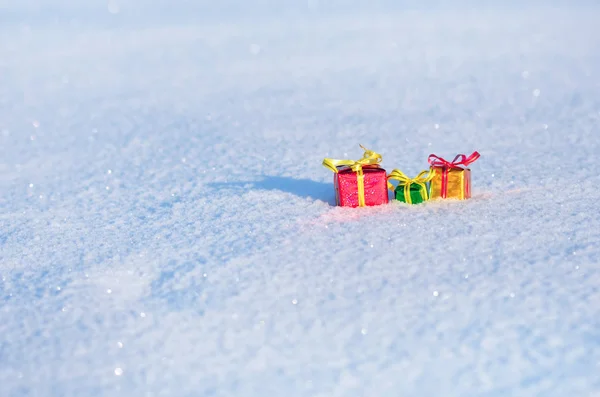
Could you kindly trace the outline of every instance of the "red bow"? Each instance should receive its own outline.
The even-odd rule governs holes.
[[[433,154],[430,155],[428,159],[429,164],[434,167],[442,167],[457,168],[466,167],[478,159],[480,155],[476,150],[468,158],[463,154],[457,155],[451,163],[446,160]]]

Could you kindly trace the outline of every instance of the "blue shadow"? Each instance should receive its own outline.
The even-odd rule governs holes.
[[[251,190],[257,190],[280,191],[290,193],[299,197],[325,201],[331,204],[335,204],[335,196],[333,183],[325,183],[307,179],[298,179],[289,177],[271,176],[263,176],[262,179],[251,181],[235,181],[224,183],[210,183],[206,185],[219,190],[224,189],[242,190],[246,191]]]

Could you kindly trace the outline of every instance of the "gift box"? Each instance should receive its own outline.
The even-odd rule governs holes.
[[[457,155],[451,163],[446,160],[433,154],[429,156],[428,162],[431,170],[434,174],[430,184],[430,199],[436,199],[441,198],[445,199],[449,198],[462,200],[471,198],[471,170],[467,167],[481,156],[478,152],[473,152],[468,158],[463,154]]]
[[[387,174],[385,170],[378,165],[382,159],[380,154],[376,153],[365,148],[361,145],[365,152],[360,160],[340,160],[325,158],[322,164],[334,172],[334,185],[336,197],[336,202],[337,206],[359,207],[381,205],[389,202],[387,187]]]
[[[399,170],[395,169],[388,175],[388,180],[397,180],[398,184],[395,188],[390,182],[388,186],[390,190],[394,191],[395,199],[410,204],[419,204],[429,199],[428,189],[429,191],[428,182],[433,178],[434,173],[428,170],[420,172],[416,177],[411,179]]]

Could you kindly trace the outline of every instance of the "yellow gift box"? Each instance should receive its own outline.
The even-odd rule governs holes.
[[[428,160],[430,165],[431,170],[434,175],[430,183],[430,199],[457,199],[462,200],[471,198],[471,170],[467,167],[481,156],[478,152],[474,152],[468,157],[463,154],[457,155],[452,162],[446,160],[433,154],[430,155]]]

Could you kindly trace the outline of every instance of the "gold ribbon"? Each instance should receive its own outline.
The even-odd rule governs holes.
[[[404,192],[405,202],[408,204],[412,204],[412,199],[410,193],[410,188],[412,184],[418,185],[421,189],[421,194],[424,201],[428,200],[428,196],[427,189],[425,183],[432,180],[435,174],[432,170],[426,170],[419,173],[416,177],[411,179],[398,169],[394,169],[388,176],[388,180],[393,179],[399,181],[398,186],[404,185]],[[388,188],[393,191],[395,186],[388,182]]]
[[[358,196],[359,206],[364,208],[365,204],[364,181],[363,165],[378,165],[382,160],[382,156],[378,153],[367,149],[361,145],[360,146],[364,151],[363,157],[358,160],[340,160],[328,158],[324,159],[322,164],[335,173],[339,173],[338,166],[346,166],[350,167],[352,171],[357,173]]]

